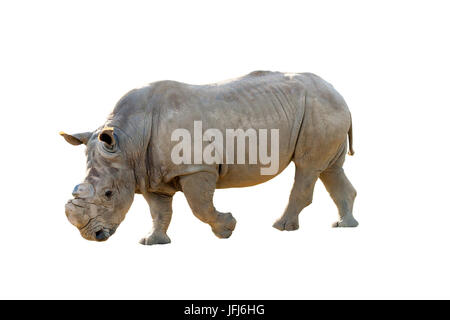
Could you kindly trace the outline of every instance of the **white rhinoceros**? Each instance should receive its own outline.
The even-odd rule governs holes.
[[[296,166],[295,179],[287,208],[273,226],[280,230],[295,230],[299,228],[298,217],[300,211],[311,203],[315,182],[320,178],[336,204],[340,218],[333,227],[354,227],[358,225],[351,212],[356,192],[344,173],[343,167],[349,137],[349,154],[353,154],[351,115],[343,98],[331,85],[316,75],[304,74],[257,71],[230,81],[207,85],[192,85],[171,81],[160,81],[129,92],[119,101],[104,125],[95,131],[69,135],[62,132],[62,136],[73,145],[85,144],[87,148],[87,177],[73,191],[74,199],[69,200],[65,207],[68,220],[79,229],[82,236],[89,240],[104,241],[110,237],[124,218],[132,203],[135,193],[141,193],[149,204],[153,221],[153,231],[139,242],[146,245],[170,243],[166,233],[172,216],[172,197],[178,191],[183,191],[195,216],[210,225],[217,238],[229,238],[237,223],[231,214],[218,212],[213,205],[213,196],[215,188],[245,187],[265,182],[283,171],[292,160]],[[215,145],[213,161],[202,161],[202,148],[217,141],[220,133],[227,137],[228,129],[240,129],[246,134],[237,151],[227,149],[226,155]],[[199,145],[184,149],[179,154],[185,161],[173,160],[181,143],[174,141],[174,132],[180,129],[195,136],[196,123],[212,135],[204,136]],[[255,148],[268,146],[263,134],[256,138],[255,132],[273,131],[270,149],[277,165],[267,172],[267,159],[255,159]]]

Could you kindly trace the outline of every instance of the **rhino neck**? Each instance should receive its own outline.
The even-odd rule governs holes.
[[[129,165],[133,171],[135,182],[135,192],[144,194],[149,187],[150,175],[148,156],[151,132],[151,121],[139,120],[139,122],[132,126],[124,126],[124,124],[119,121],[115,121],[112,119],[105,124],[105,126],[113,127],[115,131],[119,132],[120,138],[120,147],[126,158]]]
[[[120,146],[125,154],[129,164],[134,172],[135,180],[135,192],[144,193],[148,190],[150,183],[150,171],[148,158],[152,124],[152,113],[151,109],[143,109],[140,105],[134,106],[128,102],[125,109],[117,106],[108,118],[105,126],[113,127],[120,132]]]

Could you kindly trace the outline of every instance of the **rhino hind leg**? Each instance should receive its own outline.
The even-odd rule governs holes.
[[[298,214],[312,202],[314,187],[319,176],[317,170],[308,170],[304,169],[299,166],[296,166],[295,181],[290,196],[288,205],[283,214],[273,225],[274,228],[283,231],[293,231],[299,228]]]
[[[346,176],[342,167],[332,167],[321,173],[320,177],[330,195],[337,206],[340,219],[331,226],[336,227],[358,227],[358,222],[353,216],[353,205],[356,195],[356,191]]]
[[[213,197],[216,185],[217,175],[213,173],[205,172],[196,173],[180,177],[180,184],[183,192],[195,216],[201,221],[210,225],[213,232],[218,238],[229,238],[235,228],[236,221],[230,213],[222,213],[216,210],[213,204]]]
[[[346,176],[342,167],[345,160],[346,150],[346,144],[343,144],[338,157],[335,162],[320,174],[320,178],[331,197],[337,206],[340,219],[331,226],[336,227],[358,227],[358,222],[353,216],[353,206],[356,195],[356,191]]]
[[[140,240],[139,243],[145,245],[163,244],[167,244],[171,242],[170,238],[167,235],[167,230],[169,226],[171,220],[172,214],[172,201],[173,197],[171,196],[154,193],[149,193],[144,195],[144,196],[150,207],[153,223],[153,230],[145,237]]]

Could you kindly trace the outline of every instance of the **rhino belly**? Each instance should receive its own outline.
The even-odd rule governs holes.
[[[286,168],[290,161],[286,161],[280,165],[279,169],[275,175],[262,175],[260,171],[263,166],[257,165],[228,165],[227,171],[225,175],[219,178],[216,187],[220,189],[225,188],[229,188],[246,187],[255,185],[263,183],[273,178],[280,173]]]
[[[232,163],[221,164],[219,181],[217,183],[217,188],[222,188],[245,187],[259,184],[267,181],[278,175],[287,167],[291,160],[294,153],[295,144],[290,141],[292,126],[285,123],[281,123],[271,128],[278,130],[278,152],[271,150],[272,136],[267,141],[266,146],[261,145],[258,140],[257,147],[257,164],[249,164],[249,147],[246,143],[246,162],[243,164],[239,164],[237,158],[237,153]],[[261,147],[264,154],[269,156],[270,162],[265,164],[261,163],[260,152]]]

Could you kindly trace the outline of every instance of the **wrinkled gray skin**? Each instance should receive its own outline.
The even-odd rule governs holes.
[[[340,218],[333,227],[355,227],[359,225],[351,213],[356,192],[342,170],[347,148],[347,134],[350,142],[350,154],[352,154],[351,115],[341,95],[330,84],[313,74],[288,74],[276,72],[256,71],[235,80],[209,85],[192,85],[171,81],[160,81],[128,93],[119,101],[105,124],[96,131],[70,135],[62,132],[62,136],[73,145],[86,144],[87,174],[85,181],[74,188],[73,197],[66,205],[66,214],[70,222],[78,228],[82,236],[89,240],[104,241],[110,237],[124,218],[132,203],[135,192],[142,194],[149,204],[153,221],[153,230],[139,242],[145,245],[170,243],[166,232],[172,217],[172,197],[178,191],[183,191],[195,216],[210,225],[215,235],[220,238],[229,238],[237,222],[230,213],[222,213],[216,210],[213,204],[213,196],[215,188],[245,187],[265,182],[282,172],[292,160],[296,167],[295,180],[287,207],[282,215],[273,225],[276,229],[289,231],[299,229],[298,216],[301,210],[311,203],[315,182],[320,178],[336,204]],[[260,175],[260,168],[265,166],[261,164],[207,164],[176,165],[171,162],[171,151],[177,141],[171,142],[171,133],[178,128],[187,128],[193,134],[193,121],[202,121],[204,131],[209,128],[218,128],[225,135],[225,129],[279,129],[279,171],[274,175]]]

